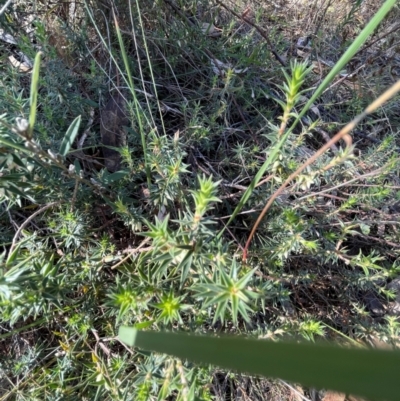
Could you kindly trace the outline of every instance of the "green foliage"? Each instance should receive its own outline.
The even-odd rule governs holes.
[[[216,307],[213,324],[219,319],[223,323],[227,314],[233,321],[237,325],[239,315],[247,322],[251,322],[247,311],[251,311],[249,304],[251,300],[257,298],[258,294],[256,292],[246,289],[255,271],[248,272],[239,279],[237,263],[234,259],[228,276],[224,269],[215,270],[213,277],[209,280],[205,275],[206,280],[204,284],[198,284],[196,288],[199,297],[206,299],[203,307],[206,308],[214,304]],[[228,309],[230,313],[228,314]]]
[[[271,26],[270,39],[278,52],[287,54],[287,68],[277,63],[266,38],[222,7],[210,7],[203,2],[131,2],[110,8],[104,4],[70,5],[37,4],[35,9],[17,0],[0,18],[1,27],[17,40],[13,47],[0,41],[0,51],[6,61],[14,47],[36,62],[31,75],[4,62],[0,63],[0,346],[0,400],[173,400],[268,399],[292,399],[277,381],[241,375],[209,366],[198,367],[180,356],[157,355],[141,349],[129,350],[116,335],[121,324],[144,330],[182,331],[193,334],[240,334],[252,338],[317,342],[323,338],[345,345],[369,346],[379,341],[397,348],[400,329],[399,317],[388,313],[397,300],[396,288],[387,284],[399,277],[398,186],[398,101],[397,97],[359,125],[360,137],[354,132],[354,155],[339,143],[306,168],[276,200],[258,228],[245,264],[242,260],[243,248],[260,211],[282,183],[325,143],[321,131],[328,136],[365,107],[367,101],[356,91],[343,94],[343,77],[333,80],[363,43],[373,46],[366,38],[383,17],[394,2],[389,0],[368,24],[357,39],[354,34],[349,48],[339,43],[334,53],[339,61],[319,84],[322,73],[313,57],[331,54],[335,41],[331,30],[313,29],[330,44],[324,47],[313,37],[311,59],[294,55],[292,31],[286,29],[297,18],[288,14],[277,16],[272,4],[254,5],[254,24]],[[110,95],[118,92],[125,98],[128,123],[125,140],[119,151],[122,160],[120,171],[110,172],[103,165],[100,129],[102,113]],[[35,15],[33,31],[25,32],[25,14]],[[310,382],[306,385],[329,386],[329,382]],[[351,8],[352,18],[359,18],[357,9]],[[336,22],[349,26],[346,16]],[[314,21],[326,21],[321,13]],[[370,57],[366,49],[358,57]],[[369,62],[361,70],[369,73]]]

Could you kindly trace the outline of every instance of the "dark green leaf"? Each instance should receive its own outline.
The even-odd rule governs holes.
[[[81,116],[77,116],[74,120],[69,127],[65,135],[61,145],[59,153],[63,156],[66,156],[72,145],[77,135],[80,126],[81,120]]]
[[[329,345],[282,342],[275,342],[264,340],[247,339],[242,337],[212,337],[163,332],[145,332],[126,327],[121,327],[119,333],[120,339],[129,345],[170,355],[202,364],[211,364],[249,374],[280,378],[312,387],[325,388],[358,395],[373,399],[392,400],[399,400],[400,388],[399,372],[400,364],[400,351],[392,351],[357,349],[347,349]]]

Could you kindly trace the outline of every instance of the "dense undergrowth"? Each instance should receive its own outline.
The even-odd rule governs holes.
[[[380,6],[371,1],[337,2],[230,3],[162,0],[154,2],[86,3],[39,3],[33,8],[17,1],[0,16],[1,39],[0,44],[0,239],[2,248],[0,286],[0,400],[190,400],[290,399],[307,396],[316,399],[324,393],[279,381],[246,377],[208,367],[197,367],[178,359],[125,348],[116,336],[120,324],[202,333],[239,333],[258,338],[328,340],[346,345],[398,347],[400,325],[395,283],[399,276],[400,151],[398,97],[390,101],[352,130],[352,150],[339,141],[308,167],[279,196],[259,226],[243,262],[243,251],[251,230],[269,198],[293,172],[400,76],[396,6],[290,133],[273,162],[234,219],[228,222],[250,184],[319,84]],[[120,148],[120,168],[113,173],[104,168],[101,129],[103,109],[118,90],[122,94],[128,118]],[[31,136],[24,122],[29,120],[31,73],[23,68],[41,50],[36,122]],[[78,134],[67,156],[60,155],[65,135],[79,125]],[[22,61],[26,64],[12,64],[10,57]]]

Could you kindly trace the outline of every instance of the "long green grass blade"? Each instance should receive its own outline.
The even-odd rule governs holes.
[[[211,364],[249,374],[280,378],[307,386],[336,390],[341,392],[364,396],[371,399],[395,401],[400,399],[400,382],[399,378],[400,360],[400,351],[392,351],[357,349],[349,349],[328,345],[304,343],[275,342],[264,340],[247,339],[242,337],[223,337],[199,336],[175,333],[139,331],[128,327],[120,327],[119,338],[128,345],[138,347],[142,349],[168,354],[200,364]]]
[[[261,179],[266,171],[275,161],[286,140],[297,124],[309,109],[313,103],[323,92],[328,86],[334,78],[345,66],[357,52],[395,4],[396,4],[397,0],[387,0],[378,11],[371,20],[361,32],[355,40],[342,56],[322,82],[297,116],[291,126],[282,137],[281,139],[273,148],[267,159],[261,167],[245,192],[236,207],[226,225],[227,226],[230,224],[241,210],[248,200],[257,184]],[[225,228],[223,228],[218,235],[219,239],[225,230]]]
[[[33,135],[33,131],[36,119],[37,105],[38,90],[39,76],[40,66],[41,52],[38,52],[35,57],[34,64],[32,72],[32,77],[30,93],[30,107],[29,122],[28,135],[30,139]]]
[[[147,159],[147,150],[146,139],[143,126],[139,101],[138,101],[135,90],[129,63],[127,55],[121,33],[118,22],[116,18],[115,14],[113,14],[119,44],[124,64],[125,69],[128,76],[129,86],[134,101],[136,112],[136,116],[140,132],[144,160],[145,162],[145,168],[148,186],[149,190],[151,186],[151,174],[149,166]]]

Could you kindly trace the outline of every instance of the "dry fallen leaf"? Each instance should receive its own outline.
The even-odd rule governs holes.
[[[11,64],[21,72],[27,72],[31,70],[32,66],[31,66],[26,62],[21,62],[17,60],[14,56],[9,56],[8,58]]]
[[[10,34],[5,32],[3,29],[0,29],[0,40],[1,40],[7,43],[11,44],[16,45],[17,43],[16,39]]]

